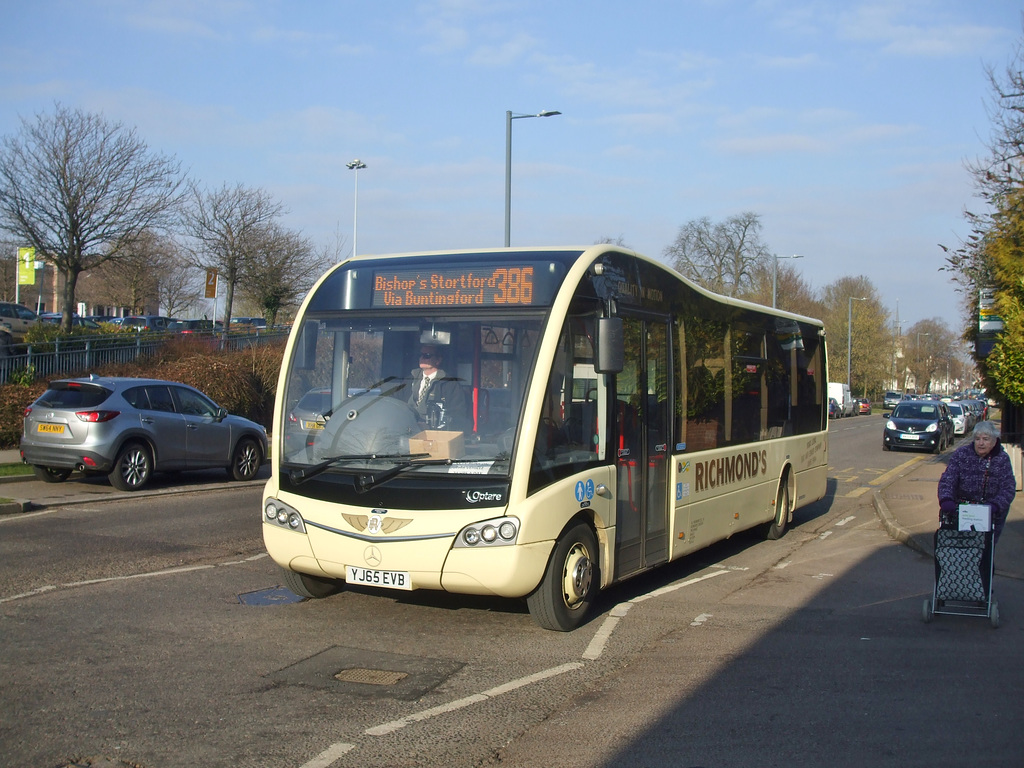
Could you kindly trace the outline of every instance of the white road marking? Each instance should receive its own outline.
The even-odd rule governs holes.
[[[325,750],[312,760],[304,764],[301,768],[327,768],[346,753],[355,747],[355,744],[341,743],[336,743]]]
[[[57,585],[46,585],[25,593],[0,598],[0,604],[36,596],[48,592],[60,589],[66,589],[120,581],[125,581],[180,574],[213,569],[221,567],[239,565],[258,560],[270,556],[266,553],[262,553],[240,560],[223,562],[214,564],[176,567],[152,572],[132,574],[70,582]]]
[[[836,527],[844,526],[848,523],[856,519],[856,516],[848,516],[842,520],[835,523]]]
[[[412,714],[402,718],[368,729],[364,733],[374,736],[386,735],[401,729],[414,722],[419,722],[464,708],[473,704],[484,702],[503,694],[537,682],[581,668],[585,665],[580,662],[572,662],[529,675],[483,692]]]

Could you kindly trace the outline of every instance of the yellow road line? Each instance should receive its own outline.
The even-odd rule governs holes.
[[[888,482],[904,472],[916,463],[924,460],[927,456],[917,456],[905,462],[875,479],[870,481],[869,485],[875,486],[884,484]]]

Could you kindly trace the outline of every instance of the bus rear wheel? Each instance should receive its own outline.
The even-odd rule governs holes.
[[[556,631],[571,631],[582,624],[599,589],[597,543],[594,533],[587,524],[579,522],[562,535],[556,543],[540,585],[526,600],[532,617],[543,628]]]
[[[783,478],[777,496],[775,519],[768,526],[765,535],[768,540],[776,540],[781,538],[787,529],[789,517],[789,490],[787,478]]]
[[[336,580],[297,572],[284,568],[284,582],[286,587],[299,597],[313,599],[326,598],[342,590],[342,583]]]

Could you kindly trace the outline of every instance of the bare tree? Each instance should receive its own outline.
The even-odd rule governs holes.
[[[759,265],[763,266],[773,257],[762,240],[760,218],[756,213],[746,212],[731,217],[720,223],[714,223],[707,217],[690,221],[682,226],[676,239],[664,252],[665,259],[679,272],[712,291],[729,296],[738,296],[750,287],[754,269]]]
[[[276,324],[279,313],[295,307],[327,266],[328,261],[315,251],[311,242],[297,233],[272,225],[246,259],[242,278],[239,284],[239,292],[249,301],[260,308],[269,325]]]
[[[185,230],[193,240],[191,256],[194,265],[204,269],[215,268],[226,285],[224,328],[229,328],[235,291],[248,263],[257,259],[262,245],[274,229],[275,220],[284,213],[284,208],[261,189],[246,188],[240,184],[232,188],[225,185],[218,190],[202,191],[194,184],[191,188],[192,203],[185,217]]]
[[[183,179],[178,162],[152,153],[132,128],[107,121],[101,116],[57,105],[54,115],[38,115],[33,123],[23,118],[20,134],[4,138],[0,147],[0,228],[35,248],[38,257],[53,264],[62,278],[63,330],[70,331],[78,275],[122,254],[124,248],[146,229],[158,229],[170,223],[179,202]]]
[[[82,280],[82,296],[92,303],[115,307],[125,307],[131,312],[141,314],[162,309],[165,314],[174,316],[196,305],[200,289],[200,273],[183,258],[180,247],[173,239],[146,230],[125,247],[117,260],[103,264]]]
[[[774,284],[776,296],[776,306],[780,309],[820,319],[825,314],[825,309],[808,282],[803,279],[800,269],[796,265],[800,262],[795,262],[790,259],[780,259],[776,271],[774,255],[767,263],[759,263],[751,269],[751,280],[748,288],[738,293],[736,297],[771,307]]]
[[[919,392],[932,392],[932,381],[941,373],[945,373],[947,361],[951,357],[959,355],[958,338],[941,318],[931,318],[917,322],[904,333],[904,355],[905,359],[904,380],[905,389],[913,379]]]

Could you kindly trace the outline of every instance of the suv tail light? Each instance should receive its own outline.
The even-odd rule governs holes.
[[[120,412],[107,410],[97,410],[95,411],[86,411],[76,412],[76,415],[79,420],[89,423],[97,423],[109,421],[119,415]]]

